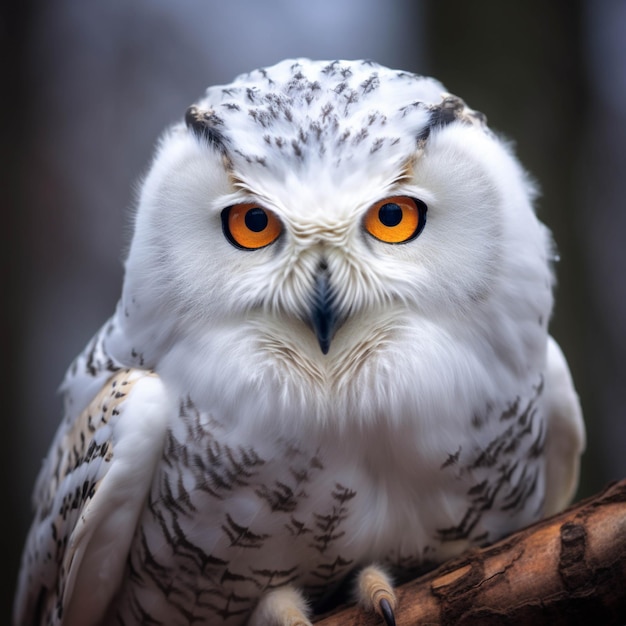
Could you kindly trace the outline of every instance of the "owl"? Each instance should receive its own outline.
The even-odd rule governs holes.
[[[356,601],[391,626],[399,612],[393,586],[472,547],[485,545],[564,507],[574,495],[585,436],[580,406],[564,356],[547,331],[553,304],[553,243],[534,211],[535,188],[508,144],[488,128],[485,117],[445,90],[437,80],[363,61],[320,61],[293,59],[237,77],[231,84],[211,87],[161,138],[139,194],[120,300],[114,313],[69,368],[62,385],[64,416],[42,467],[34,491],[34,520],[24,549],[14,608],[14,625],[309,625],[340,588],[352,588]]]

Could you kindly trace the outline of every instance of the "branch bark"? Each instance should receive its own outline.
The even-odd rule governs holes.
[[[600,493],[576,504],[559,514],[521,530],[488,547],[471,551],[396,589],[400,608],[396,612],[397,626],[435,625],[474,626],[540,626],[544,624],[569,626],[593,623],[606,626],[626,624],[626,478],[607,487]],[[344,606],[316,620],[316,626],[381,626],[379,618],[354,606]]]

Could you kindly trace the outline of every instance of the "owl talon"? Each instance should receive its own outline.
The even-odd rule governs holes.
[[[380,613],[384,620],[387,626],[396,626],[395,617],[394,612],[389,602],[386,598],[380,599],[379,605]]]
[[[360,572],[357,583],[357,592],[360,603],[366,610],[375,611],[384,621],[387,626],[395,626],[395,618],[394,613],[397,603],[391,580],[385,571],[377,566],[372,565],[367,567]]]

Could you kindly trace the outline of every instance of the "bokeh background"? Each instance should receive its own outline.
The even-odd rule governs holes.
[[[1,536],[3,557],[0,621],[7,623],[19,557],[31,515],[29,502],[32,484],[60,417],[61,403],[55,392],[68,364],[114,309],[122,278],[122,252],[130,234],[129,208],[133,205],[137,183],[148,165],[156,138],[211,84],[229,82],[236,74],[289,57],[371,58],[389,66],[438,77],[448,89],[488,116],[491,126],[514,141],[520,158],[544,190],[536,210],[553,231],[559,250],[557,304],[551,328],[567,354],[586,414],[589,435],[578,498],[592,494],[611,480],[626,477],[626,422],[622,405],[626,384],[626,74],[626,3],[621,0],[534,0],[459,2],[428,0],[177,0],[23,0],[4,4],[0,18],[1,110],[2,303],[0,307],[3,414],[0,419],[2,500],[6,505]]]

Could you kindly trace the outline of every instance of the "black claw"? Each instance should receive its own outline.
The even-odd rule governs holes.
[[[381,612],[381,614],[387,626],[396,626],[395,618],[393,610],[388,600],[384,598],[380,600],[379,605]]]

